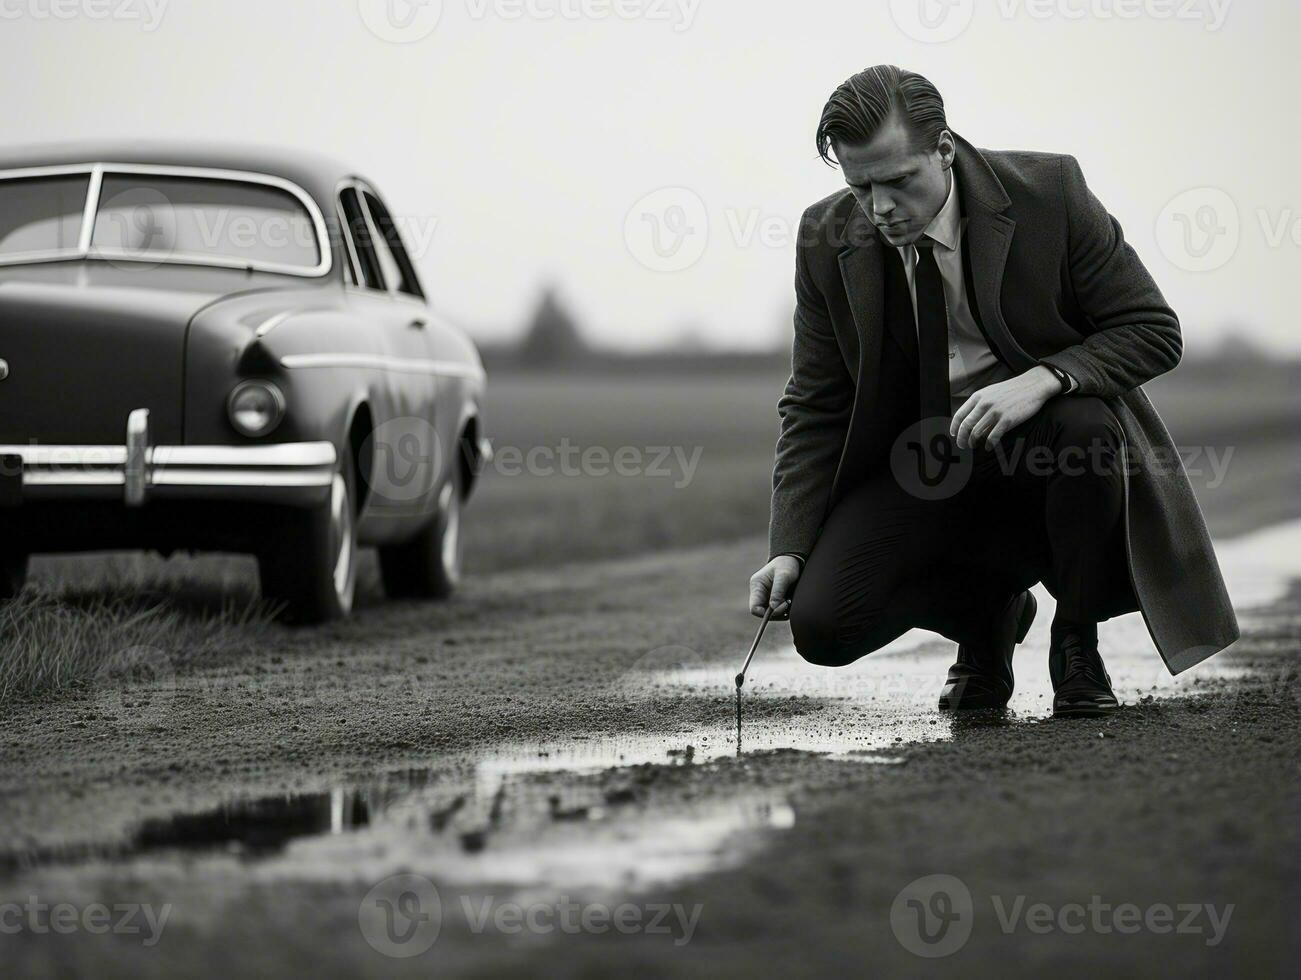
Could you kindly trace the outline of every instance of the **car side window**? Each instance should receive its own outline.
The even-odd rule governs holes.
[[[424,298],[413,264],[401,238],[397,224],[386,207],[374,194],[366,192],[364,199],[380,240],[376,245],[387,279],[398,292],[419,298]]]
[[[367,288],[387,292],[387,287],[366,217],[358,191],[352,187],[346,187],[340,193],[340,206],[346,227],[346,233],[354,251],[363,283]]]
[[[374,252],[382,270],[384,279],[389,289],[396,290],[400,289],[402,281],[401,271],[382,233],[377,227],[374,243]],[[364,195],[365,199],[369,199],[369,195]]]
[[[347,250],[350,247],[346,240],[344,248],[346,261],[343,262],[345,280],[347,284],[358,288],[361,284],[358,278],[359,274],[355,261]]]

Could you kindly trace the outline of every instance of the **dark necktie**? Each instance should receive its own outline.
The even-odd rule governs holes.
[[[916,294],[921,418],[951,417],[951,405],[949,381],[949,320],[943,285],[934,253],[933,240],[924,237],[916,243],[917,259],[915,274],[915,288]]]

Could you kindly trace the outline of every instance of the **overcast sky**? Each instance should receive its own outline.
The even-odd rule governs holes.
[[[817,160],[812,137],[822,103],[839,81],[867,65],[890,61],[930,75],[946,97],[951,127],[979,146],[1069,152],[1079,158],[1092,187],[1117,217],[1182,318],[1190,347],[1210,348],[1225,331],[1239,331],[1277,349],[1301,352],[1294,314],[1301,232],[1301,198],[1295,189],[1298,5],[1277,0],[448,0],[413,7],[397,0],[0,0],[0,65],[7,143],[127,136],[236,140],[315,148],[346,159],[375,181],[415,238],[427,289],[438,307],[485,339],[519,329],[545,281],[554,281],[588,333],[606,343],[643,346],[697,329],[716,345],[769,345],[789,329],[794,227],[804,207],[840,187],[840,175]]]

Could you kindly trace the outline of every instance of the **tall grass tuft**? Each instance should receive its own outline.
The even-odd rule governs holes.
[[[269,638],[276,609],[248,591],[232,593],[189,578],[148,583],[120,582],[73,590],[41,584],[30,587],[13,600],[0,605],[0,704],[16,699],[39,698],[133,679],[145,680],[195,661],[211,661],[247,652]]]

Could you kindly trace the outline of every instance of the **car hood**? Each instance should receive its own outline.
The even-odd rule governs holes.
[[[0,357],[8,365],[8,375],[0,384],[0,444],[123,444],[128,413],[137,408],[149,408],[151,440],[157,443],[183,443],[183,398],[187,329],[197,313],[233,295],[228,284],[191,279],[179,281],[170,287],[133,285],[129,275],[125,281],[85,275],[62,279],[0,280]]]

